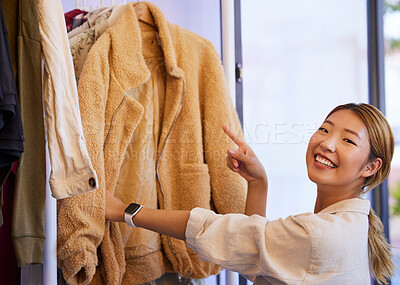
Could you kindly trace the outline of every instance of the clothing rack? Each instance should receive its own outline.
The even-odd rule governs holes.
[[[79,5],[79,0],[75,0],[75,8],[84,10],[88,9],[89,11],[92,10],[91,4],[89,7],[87,7],[86,2],[86,0],[82,0],[82,5]],[[99,0],[99,4],[98,7],[102,7],[106,6],[104,2],[104,0]],[[115,0],[110,0],[110,6],[114,6],[115,4]],[[119,1],[119,3],[121,3],[125,4],[126,2],[126,0],[122,0],[124,1]]]
[[[44,246],[43,261],[43,285],[52,285],[57,284],[57,221],[56,200],[52,196],[48,182],[50,169],[50,164],[48,154],[46,154],[46,179],[47,183],[46,192],[45,233],[46,237]],[[231,95],[233,103],[235,104],[235,57],[234,18],[234,0],[220,0],[221,6],[221,24],[223,65],[229,92]],[[233,285],[238,285],[239,281],[238,274],[233,272],[227,271],[225,276],[226,280],[226,284]],[[83,8],[83,10],[87,9],[86,0],[82,0],[82,6],[79,5],[79,1],[75,0],[75,8]],[[99,0],[99,7],[105,6],[104,0]],[[115,0],[111,0],[111,5],[115,5]],[[126,0],[117,2],[126,4]],[[28,271],[27,275],[32,275]]]

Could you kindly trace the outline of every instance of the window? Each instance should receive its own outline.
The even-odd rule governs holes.
[[[384,26],[385,48],[385,77],[386,109],[386,115],[388,120],[391,125],[395,139],[395,151],[392,163],[392,167],[388,182],[389,186],[389,210],[390,216],[389,220],[390,238],[391,245],[393,246],[392,251],[395,257],[395,262],[398,267],[400,264],[400,95],[400,30],[400,12],[399,8],[400,1],[386,1],[385,7]],[[400,271],[397,267],[396,274],[392,279],[392,284],[400,284]]]
[[[241,6],[242,13],[243,79],[244,134],[247,141],[257,154],[266,168],[269,179],[269,194],[267,212],[269,218],[285,217],[291,214],[313,211],[317,188],[308,180],[305,163],[305,154],[309,138],[325,118],[329,111],[339,104],[351,102],[368,102],[367,20],[366,1],[327,0],[279,1],[246,0]]]
[[[165,17],[169,22],[180,26],[204,37],[211,41],[219,53],[221,51],[220,16],[220,4],[219,0],[204,0],[200,1],[172,0],[165,1],[159,0],[151,0],[163,13]],[[116,4],[132,2],[133,1],[113,0],[78,0],[74,1],[68,0],[62,0],[63,10],[66,12],[75,9],[76,5],[80,8],[87,11],[91,11],[101,7],[108,7]]]

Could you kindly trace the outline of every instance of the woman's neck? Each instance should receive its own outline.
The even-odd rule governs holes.
[[[314,209],[314,213],[317,213],[330,206],[340,201],[353,198],[356,198],[360,196],[361,190],[352,190],[340,191],[336,189],[326,189],[319,187],[318,186],[317,195],[317,196]]]
[[[342,200],[342,199],[337,200],[335,199],[324,199],[319,195],[317,195],[317,199],[316,200],[314,209],[314,213],[317,213],[330,206]]]

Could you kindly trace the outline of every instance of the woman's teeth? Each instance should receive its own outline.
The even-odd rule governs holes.
[[[321,164],[322,164],[331,168],[336,168],[337,166],[330,161],[318,155],[317,155],[315,159],[316,159],[316,161],[320,163]]]

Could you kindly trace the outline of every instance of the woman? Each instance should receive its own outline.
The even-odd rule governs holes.
[[[106,218],[112,221],[123,222],[126,216],[128,224],[144,228],[184,240],[205,260],[242,274],[255,281],[255,284],[370,284],[370,272],[378,281],[383,282],[393,274],[394,265],[391,259],[390,247],[383,236],[383,225],[370,207],[370,202],[361,198],[361,196],[384,181],[390,172],[390,165],[394,149],[394,139],[389,125],[379,110],[368,104],[345,104],[337,107],[329,113],[322,125],[310,139],[306,155],[308,176],[317,186],[317,197],[313,213],[307,213],[272,221],[265,218],[267,191],[267,177],[264,169],[252,150],[224,126],[224,131],[239,146],[238,150],[229,150],[227,158],[228,167],[246,179],[248,183],[248,192],[246,204],[245,215],[237,214],[219,215],[209,210],[196,208],[191,211],[171,211],[148,209],[133,205],[134,209],[124,215],[124,210],[128,206],[107,192]]]

